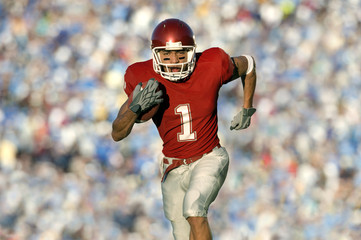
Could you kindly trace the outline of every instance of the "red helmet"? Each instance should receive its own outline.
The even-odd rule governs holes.
[[[178,81],[185,78],[193,72],[195,64],[195,60],[196,56],[195,52],[196,48],[195,38],[192,29],[184,22],[178,19],[166,19],[157,25],[152,34],[151,41],[151,47],[153,55],[153,63],[154,71],[161,75],[163,77],[171,81]],[[168,71],[168,65],[161,62],[159,55],[159,50],[187,50],[187,61],[184,63],[177,63],[181,68],[181,72],[172,72]],[[172,64],[173,66],[176,64]]]

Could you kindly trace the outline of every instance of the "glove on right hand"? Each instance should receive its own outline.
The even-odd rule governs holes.
[[[249,109],[243,108],[233,119],[231,122],[230,130],[234,130],[232,129],[238,130],[248,128],[250,125],[251,120],[251,116],[256,112],[256,109],[254,108],[247,108]]]
[[[147,83],[144,89],[141,89],[143,83],[139,83],[135,88],[133,92],[133,97],[132,101],[129,106],[130,109],[137,114],[140,114],[150,109],[150,108],[163,102],[163,97],[162,99],[163,92],[160,90],[157,91],[159,84],[154,78],[151,78]]]

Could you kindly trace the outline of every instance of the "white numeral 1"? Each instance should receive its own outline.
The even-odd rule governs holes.
[[[182,105],[178,105],[175,109],[175,114],[179,114],[181,118],[181,133],[177,133],[177,137],[179,142],[186,141],[195,141],[196,139],[196,132],[192,132],[192,121],[190,108],[189,104],[180,104]]]

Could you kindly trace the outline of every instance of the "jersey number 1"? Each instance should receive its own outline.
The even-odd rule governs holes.
[[[179,142],[188,141],[195,141],[197,136],[196,137],[196,132],[192,132],[192,120],[191,116],[190,105],[188,104],[180,104],[182,105],[178,105],[175,109],[175,114],[179,114],[181,119],[181,133],[177,133],[177,138]]]

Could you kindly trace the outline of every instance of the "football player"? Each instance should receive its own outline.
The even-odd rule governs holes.
[[[191,240],[213,239],[207,217],[209,206],[215,199],[226,178],[229,164],[229,157],[225,148],[221,146],[217,133],[218,129],[217,116],[217,101],[219,91],[222,85],[239,78],[243,85],[243,107],[231,122],[230,129],[240,130],[249,127],[252,115],[257,111],[253,106],[253,99],[256,83],[255,61],[252,56],[246,55],[231,57],[221,48],[211,48],[201,52],[196,52],[196,43],[192,29],[184,22],[178,19],[166,19],[156,26],[151,37],[151,47],[153,58],[147,61],[135,63],[128,67],[124,77],[126,94],[133,97],[127,100],[131,104],[124,104],[120,109],[117,117],[113,123],[112,136],[115,141],[119,141],[128,136],[139,115],[160,104],[159,108],[152,118],[163,141],[163,175],[161,183],[165,216],[170,220],[173,230],[173,235],[176,240],[193,239]],[[141,82],[148,81],[145,87],[141,89]]]

